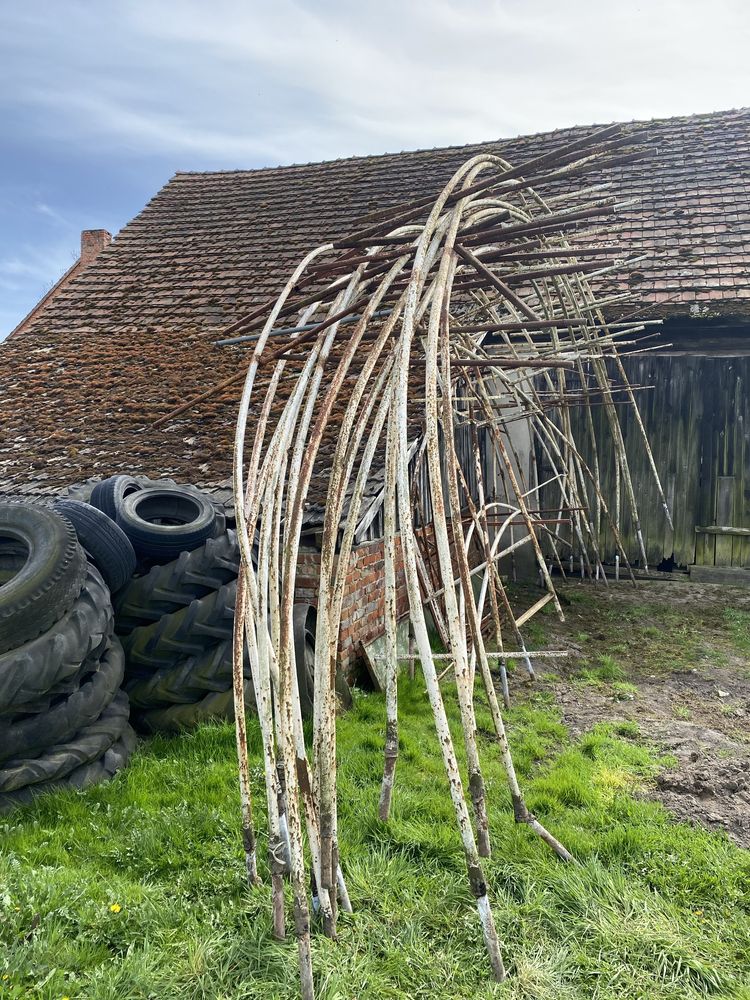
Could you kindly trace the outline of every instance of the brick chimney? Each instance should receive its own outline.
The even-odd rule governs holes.
[[[61,291],[93,262],[103,249],[110,245],[112,241],[112,235],[107,230],[84,230],[81,234],[81,246],[80,257],[41,299],[31,311],[8,336],[9,338],[25,330],[38,318]]]
[[[102,250],[106,248],[112,241],[112,236],[107,230],[84,230],[81,234],[81,242],[80,263],[82,267],[88,266]]]

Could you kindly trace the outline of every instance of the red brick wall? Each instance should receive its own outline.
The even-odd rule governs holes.
[[[384,545],[382,539],[357,545],[351,552],[346,587],[344,592],[339,643],[339,664],[348,675],[362,656],[362,646],[384,633]],[[304,549],[299,552],[296,587],[296,601],[317,605],[320,556],[316,549]],[[400,539],[397,539],[396,561],[397,571],[397,615],[399,619],[408,614],[409,607],[407,590],[401,559]],[[473,566],[482,560],[478,549],[474,544],[469,558]]]
[[[339,646],[339,664],[346,673],[350,673],[362,654],[361,646],[383,634],[384,600],[384,546],[382,539],[357,545],[352,551],[343,599]],[[316,549],[300,550],[297,569],[296,601],[317,604],[320,557]],[[408,613],[408,598],[398,544],[397,549],[397,612],[400,619]]]
[[[296,603],[307,603],[317,607],[318,599],[318,583],[320,568],[320,554],[318,549],[300,549],[298,556],[295,599]]]
[[[382,635],[384,628],[384,546],[383,539],[364,543],[354,548],[350,556],[349,571],[343,600],[339,652],[340,663],[345,672],[350,672],[362,654],[361,646]],[[396,561],[397,613],[398,619],[408,614],[408,597],[401,559],[400,545],[397,545]]]

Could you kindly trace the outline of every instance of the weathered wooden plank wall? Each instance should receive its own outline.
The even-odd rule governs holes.
[[[647,387],[637,393],[640,410],[673,515],[674,533],[668,528],[632,410],[619,394],[617,407],[624,436],[649,563],[654,566],[671,557],[681,566],[697,563],[750,567],[750,537],[697,534],[694,528],[714,525],[750,528],[750,356],[740,356],[652,353],[623,359],[631,384]],[[604,407],[596,406],[593,411],[595,431],[604,497],[611,510],[615,508],[615,462]],[[639,563],[636,535],[623,492],[621,501],[623,534],[628,558]],[[574,415],[587,463],[591,464],[593,450],[582,409]],[[610,562],[615,554],[613,538],[603,519],[601,536],[602,556]]]

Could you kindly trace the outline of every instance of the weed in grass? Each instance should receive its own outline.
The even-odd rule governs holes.
[[[632,683],[619,681],[612,683],[611,688],[614,698],[619,701],[633,700],[638,694],[638,687]]]
[[[726,608],[724,611],[724,620],[729,629],[731,640],[736,650],[741,653],[750,654],[750,612],[731,608]]]
[[[681,720],[689,720],[693,718],[693,713],[687,706],[681,705],[675,705],[672,710],[674,717]]]
[[[569,586],[559,592],[559,598],[563,604],[574,606],[577,610],[582,611],[596,606],[598,594],[588,585],[582,586]]]
[[[621,736],[633,739],[638,739],[641,735],[640,729],[637,723],[632,721],[626,720],[628,721],[621,721],[613,724],[613,732],[620,736]]]
[[[624,672],[622,668],[611,655],[604,655],[600,657],[600,664],[596,671],[597,676],[602,680],[621,681],[624,677]]]
[[[722,716],[729,717],[740,717],[744,714],[740,706],[725,701],[720,704],[720,712]]]
[[[717,668],[721,669],[729,666],[730,660],[728,653],[714,645],[701,652],[700,657],[709,662],[710,666],[715,669]]]
[[[548,642],[548,633],[546,623],[535,617],[530,620],[524,628],[524,636],[527,648],[531,650],[545,648]]]
[[[597,666],[589,667],[580,673],[579,678],[583,681],[591,684],[595,686],[600,686],[606,682],[624,682],[625,678],[625,674],[622,668],[611,655],[606,654],[599,657]]]

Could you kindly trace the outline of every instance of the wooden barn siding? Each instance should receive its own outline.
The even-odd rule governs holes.
[[[622,403],[617,406],[625,441],[649,564],[654,567],[670,555],[681,567],[693,563],[750,566],[750,538],[697,535],[694,527],[716,524],[750,528],[750,357],[741,357],[651,354],[623,359],[631,384],[650,387],[637,394],[640,410],[673,517],[674,535],[667,524],[632,409]],[[603,494],[611,511],[615,505],[615,479],[614,454],[603,406],[593,408]],[[623,489],[621,502],[623,536],[628,557],[635,563],[640,563],[636,537]],[[587,463],[591,464],[592,452],[583,409],[576,410],[575,421]],[[615,552],[613,537],[603,516],[601,540],[602,557],[612,562]]]

